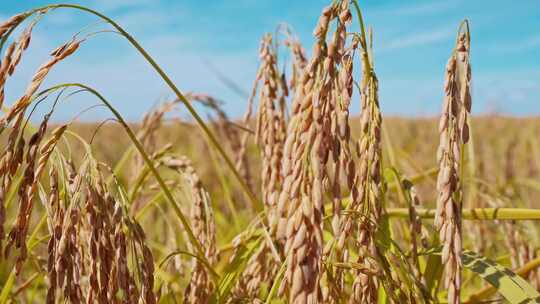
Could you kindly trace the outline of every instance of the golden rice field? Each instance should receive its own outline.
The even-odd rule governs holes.
[[[365,26],[358,1],[336,0],[323,9],[313,31],[314,45],[305,45],[290,31],[262,36],[259,53],[260,62],[244,118],[228,118],[219,97],[206,92],[183,92],[181,83],[174,83],[146,50],[115,21],[91,9],[76,5],[52,5],[25,12],[0,22],[0,102],[4,110],[0,120],[0,269],[0,303],[493,303],[540,303],[539,208],[540,178],[540,118],[513,118],[495,115],[481,116],[471,113],[471,85],[475,74],[468,20],[457,25],[455,45],[441,75],[441,116],[430,118],[387,117],[379,108],[379,84],[372,37],[378,34]],[[76,76],[50,88],[43,84],[50,71],[78,52],[92,36],[77,35],[50,53],[50,58],[40,66],[18,99],[4,101],[6,86],[31,44],[32,31],[53,10],[83,11],[109,24],[169,86],[175,98],[150,110],[140,122],[126,122],[100,90],[77,82]],[[84,92],[109,109],[116,120],[103,123],[53,122],[48,119],[65,98]],[[169,116],[175,108],[189,111],[191,119]],[[286,68],[277,53],[287,51],[292,59]],[[33,111],[37,105],[51,109],[43,118]],[[359,116],[348,113],[352,103],[362,107]],[[194,110],[203,107],[210,115],[204,118]]]

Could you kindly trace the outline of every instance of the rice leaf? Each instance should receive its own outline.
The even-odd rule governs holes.
[[[540,303],[540,294],[526,281],[521,277],[507,268],[473,252],[468,250],[463,252],[462,256],[462,260],[465,267],[483,278],[487,282],[496,288],[497,288],[497,292],[512,304],[536,303]],[[472,297],[468,303],[476,303],[482,299]]]

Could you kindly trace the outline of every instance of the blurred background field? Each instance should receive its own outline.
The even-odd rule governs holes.
[[[540,168],[540,117],[511,117],[499,115],[473,117],[473,138],[477,177],[499,189],[506,189],[510,192],[513,186],[519,186],[530,191],[539,191],[524,181],[530,179],[538,179]],[[435,157],[438,144],[437,118],[411,118],[395,117],[385,117],[384,122],[388,137],[383,137],[383,147],[392,147],[394,161],[393,165],[409,177],[419,175],[435,168],[437,164]],[[212,194],[221,197],[219,183],[212,162],[208,162],[209,148],[200,129],[190,122],[177,119],[167,120],[155,135],[156,146],[170,144],[180,153],[190,157],[199,171],[204,182]],[[108,122],[102,126],[97,123],[75,123],[72,130],[89,141],[93,138],[92,145],[95,149],[96,157],[109,164],[116,164],[131,141],[123,133],[122,128],[113,122]],[[434,196],[435,176],[419,185],[421,199],[427,203],[434,203]],[[248,154],[253,172],[258,172],[261,157],[251,141]],[[359,119],[354,116],[351,120],[352,136],[357,139],[359,124]],[[526,205],[535,208],[540,207],[540,202],[530,197],[526,201]],[[81,145],[74,141],[72,149],[82,149]],[[385,166],[391,160],[385,149]],[[134,129],[138,129],[140,124],[132,124]],[[253,174],[254,179],[259,179],[258,174]],[[74,155],[83,155],[75,150]],[[259,185],[259,180],[253,184]]]

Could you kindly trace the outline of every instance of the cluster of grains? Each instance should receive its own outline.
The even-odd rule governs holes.
[[[32,23],[24,30],[20,36],[17,41],[10,44],[6,51],[5,55],[0,64],[0,108],[3,104],[5,95],[4,90],[5,85],[7,78],[13,74],[17,65],[19,64],[22,58],[23,53],[28,47],[30,43],[32,30],[35,23]],[[8,28],[17,21],[19,15],[7,21],[4,25],[0,26],[0,34]]]
[[[213,213],[209,195],[204,188],[198,175],[187,157],[182,156],[177,158],[169,157],[163,160],[166,166],[182,173],[188,183],[191,193],[191,200],[192,204],[191,211],[191,220],[193,232],[205,250],[204,254],[209,263],[213,264],[217,260],[216,245],[216,233]],[[197,259],[193,259],[194,263],[191,278],[185,292],[184,301],[187,303],[207,303],[214,288],[208,269]]]
[[[340,1],[324,9],[314,32],[317,41],[314,46],[313,56],[304,71],[293,98],[292,115],[288,126],[283,155],[282,172],[284,180],[277,207],[278,217],[276,237],[285,241],[284,253],[288,262],[284,282],[281,286],[281,293],[287,289],[290,303],[315,303],[323,299],[320,287],[323,241],[322,237],[323,197],[326,186],[323,180],[327,177],[326,166],[332,143],[331,132],[332,87],[336,79],[336,64],[340,61],[344,42],[344,24],[350,21],[350,13],[347,1]],[[339,21],[331,43],[327,47],[326,38],[330,23],[334,18]]]
[[[5,237],[4,228],[6,210],[5,208],[7,196],[12,184],[14,176],[23,161],[23,157],[25,144],[24,138],[19,138],[19,132],[22,127],[21,125],[24,120],[24,115],[19,115],[13,125],[6,144],[3,155],[0,161],[0,176],[1,180],[0,197],[0,245]]]
[[[39,67],[38,70],[34,75],[23,96],[13,105],[2,119],[0,124],[5,125],[13,120],[16,116],[24,111],[33,100],[34,95],[39,89],[45,78],[55,65],[71,55],[77,50],[83,41],[81,40],[73,40],[68,42],[54,50],[51,54],[51,59]]]
[[[54,130],[51,138],[40,147],[39,146],[45,134],[47,127],[50,114],[48,114],[42,122],[37,132],[33,134],[28,143],[28,147],[26,155],[26,167],[23,174],[23,179],[18,190],[18,195],[20,200],[18,214],[14,225],[9,234],[9,238],[8,243],[5,249],[6,257],[9,253],[10,249],[13,244],[20,252],[17,261],[16,273],[19,273],[23,263],[27,256],[26,240],[33,208],[33,201],[38,189],[39,180],[43,172],[52,152],[66,129],[65,125]]]
[[[0,249],[4,237],[5,205],[6,191],[10,188],[12,179],[23,159],[23,151],[25,143],[22,137],[18,140],[19,136],[19,132],[23,119],[23,115],[19,115],[13,124],[4,155],[1,160],[0,167],[1,184],[0,187]],[[31,23],[21,34],[17,41],[10,44],[7,49],[4,56],[0,62],[0,108],[3,104],[5,95],[5,85],[7,78],[13,74],[22,57],[23,53],[28,47],[30,43],[32,30],[35,23]],[[6,39],[5,35],[11,33],[26,17],[23,13],[12,17],[4,23],[0,25],[0,39]],[[2,126],[0,133],[7,124],[6,120],[2,118]],[[15,144],[17,155],[14,155],[15,151]]]
[[[132,250],[137,251],[132,253],[137,256],[142,256],[141,260],[137,266],[137,273],[139,274],[140,290],[136,297],[135,294],[137,292],[136,285],[133,284],[129,285],[129,290],[131,293],[126,297],[137,299],[136,301],[148,304],[153,304],[157,303],[157,295],[153,292],[154,282],[154,258],[151,250],[146,244],[146,236],[141,226],[135,221],[128,222],[131,229],[132,237],[130,238],[127,237],[122,239],[129,239],[133,240],[134,245]],[[120,274],[125,274],[125,278],[128,279],[128,267],[118,268],[118,269],[122,269]],[[122,245],[120,248],[125,251],[126,245],[126,241],[118,242]],[[129,280],[120,280],[120,282],[126,282]],[[118,212],[116,212],[114,216],[118,217]],[[120,254],[117,248],[117,256]],[[116,210],[120,210],[117,206]],[[128,287],[126,283],[124,287]]]
[[[131,220],[124,215],[121,206],[108,192],[94,162],[85,161],[77,174],[74,166],[71,162],[67,164],[69,178],[65,195],[60,197],[58,175],[55,170],[51,172],[51,194],[47,208],[49,227],[52,236],[49,241],[48,274],[49,288],[47,294],[47,303],[56,303],[58,289],[63,298],[73,303],[85,302],[90,303],[156,303],[156,297],[153,292],[154,278],[154,262],[152,253],[145,243],[145,234],[137,222]],[[136,274],[131,272],[128,266],[128,259],[130,255],[141,257],[133,266],[136,270]],[[135,283],[138,276],[139,284]]]
[[[378,271],[377,263],[371,257],[376,256],[375,235],[382,210],[381,149],[381,130],[382,120],[378,100],[378,83],[372,64],[365,37],[356,36],[350,48],[341,55],[341,65],[334,86],[330,135],[334,169],[334,182],[332,186],[333,200],[333,210],[332,227],[337,240],[335,248],[338,261],[348,261],[348,240],[354,235],[352,231],[357,231],[357,237],[354,241],[354,248],[359,248],[357,264],[363,266],[355,275],[351,302],[371,303],[376,302],[377,286],[375,275]],[[359,43],[363,46],[361,50],[363,74],[361,85],[361,104],[362,108],[361,125],[361,133],[357,148],[357,156],[360,166],[357,170],[350,146],[349,108],[353,89],[353,57]],[[350,17],[350,13],[342,10],[334,38],[334,43],[329,47],[329,51],[336,47],[343,49],[346,34],[345,26]],[[350,191],[351,200],[347,210],[349,216],[341,217],[341,184],[345,184]],[[336,284],[343,291],[344,283],[341,279],[341,272],[338,268],[335,274]],[[344,182],[339,177],[344,176]]]
[[[415,276],[419,278],[423,278],[419,260],[419,249],[420,245],[425,249],[429,247],[428,235],[426,230],[422,223],[421,219],[418,214],[417,210],[420,206],[420,200],[418,196],[417,192],[413,184],[410,181],[406,180],[402,183],[408,190],[409,209],[408,207],[409,214],[409,226],[411,245],[411,259]]]
[[[296,91],[297,86],[302,78],[303,71],[304,71],[307,65],[307,58],[305,54],[305,51],[298,39],[289,35],[288,39],[285,40],[285,45],[289,48],[291,52],[293,57],[292,70],[292,74],[290,80],[289,85],[293,92]]]
[[[469,37],[467,32],[459,35],[456,48],[449,60],[446,67],[444,105],[439,125],[440,143],[437,154],[439,165],[439,173],[437,183],[438,192],[435,225],[440,232],[440,239],[443,244],[442,261],[445,266],[445,285],[448,289],[448,302],[452,304],[460,302],[461,270],[461,255],[462,247],[461,224],[462,193],[459,179],[460,161],[463,146],[469,139],[468,117],[471,107],[470,85],[471,75],[469,61]]]
[[[60,199],[60,192],[58,176],[58,172],[52,168],[51,172],[50,187],[51,187],[49,200],[46,209],[48,213],[48,223],[51,234],[48,245],[48,257],[47,268],[49,287],[47,292],[46,303],[55,303],[56,291],[58,289],[62,290],[64,297],[73,303],[82,302],[83,298],[80,282],[81,273],[83,272],[83,265],[80,240],[78,236],[78,226],[80,219],[80,215],[77,208],[65,208]],[[69,179],[69,191],[72,196],[80,181],[73,172]]]
[[[40,149],[39,145],[45,133],[50,114],[45,117],[38,131],[29,140],[26,154],[24,151],[26,144],[24,137],[24,128],[21,128],[24,120],[24,113],[34,98],[36,93],[53,66],[75,52],[81,41],[71,41],[57,49],[51,54],[52,58],[48,62],[41,66],[33,77],[24,94],[7,112],[0,120],[1,132],[11,123],[11,128],[4,154],[0,162],[0,178],[2,182],[0,192],[0,244],[4,236],[3,227],[5,219],[5,197],[11,185],[13,177],[25,161],[26,163],[23,182],[19,188],[18,194],[21,200],[19,207],[19,213],[14,227],[9,234],[10,241],[6,250],[7,254],[12,244],[21,250],[17,265],[18,272],[27,254],[25,245],[28,226],[33,207],[32,200],[36,192],[40,175],[43,171],[51,152],[55,145],[54,139],[59,140],[56,135]],[[33,23],[22,34],[18,42],[10,45],[0,67],[0,90],[3,96],[4,86],[7,75],[11,75],[22,56],[23,51],[29,46]],[[19,15],[7,21],[4,25],[0,26],[0,34],[4,34],[20,23],[24,18]],[[58,137],[62,135],[60,131]]]
[[[28,16],[25,14],[18,14],[13,16],[2,24],[0,26],[0,38],[4,38],[5,34],[9,32],[22,22]]]
[[[347,5],[342,5],[337,21],[336,30],[328,47],[328,56],[333,59],[328,72],[331,80],[329,84],[330,88],[328,109],[330,123],[326,123],[328,129],[324,131],[329,132],[328,141],[332,167],[331,174],[327,174],[325,181],[329,184],[332,201],[332,212],[331,231],[336,239],[340,234],[342,218],[342,199],[344,195],[341,188],[344,188],[354,196],[356,196],[357,190],[354,184],[356,174],[354,156],[351,152],[351,135],[349,121],[349,109],[353,92],[353,69],[354,55],[358,45],[356,40],[352,40],[352,45],[346,47],[347,33],[347,26],[351,21],[351,16]],[[345,285],[342,269],[336,268],[334,274],[326,277],[329,285],[336,288],[324,288],[323,293],[324,302],[338,303],[344,290]],[[340,261],[345,258],[342,251],[338,248],[336,252]],[[327,246],[324,253],[329,258],[327,250],[333,247]],[[333,181],[330,180],[333,174]]]
[[[114,296],[117,286],[110,286],[116,283],[112,280],[104,280],[112,271],[115,254],[113,245],[114,227],[120,224],[121,216],[114,217],[114,202],[110,196],[105,196],[102,190],[89,186],[86,191],[87,199],[85,207],[89,222],[89,230],[88,245],[90,249],[90,272],[89,279],[91,287],[87,296],[88,302],[106,303],[109,297],[108,294]]]
[[[357,47],[356,40],[352,46],[343,57],[341,68],[338,73],[338,79],[334,91],[334,107],[332,113],[332,119],[331,130],[334,141],[332,144],[332,153],[334,165],[334,182],[332,186],[333,200],[333,212],[332,227],[334,235],[338,236],[340,231],[342,207],[342,201],[341,185],[345,184],[355,199],[358,195],[358,189],[354,186],[355,176],[356,176],[354,159],[351,150],[351,135],[349,123],[349,108],[351,101],[353,90],[353,55]],[[343,27],[343,33],[346,31]],[[337,26],[345,26],[341,24]]]
[[[360,87],[362,100],[361,104],[362,110],[360,125],[361,133],[357,148],[359,162],[359,166],[355,182],[358,191],[352,191],[350,209],[358,212],[362,216],[359,221],[357,243],[359,247],[358,263],[365,265],[370,272],[359,272],[353,284],[352,302],[365,303],[376,303],[378,286],[377,279],[374,273],[378,272],[378,266],[373,257],[377,256],[375,244],[375,237],[383,206],[383,196],[381,138],[382,119],[378,99],[378,81],[373,68],[373,63],[369,55],[366,41],[359,41],[362,45],[361,59],[363,71],[363,76]],[[346,237],[350,224],[350,218],[344,220],[344,224],[339,239]]]
[[[261,61],[255,86],[255,91],[260,85],[256,119],[255,141],[261,151],[261,185],[262,197],[266,213],[266,218],[271,225],[270,229],[271,233],[275,233],[276,215],[276,208],[282,182],[281,163],[286,128],[285,115],[285,104],[288,91],[287,85],[279,71],[276,51],[272,43],[272,37],[269,33],[262,38],[259,54]],[[271,282],[277,270],[277,265],[274,261],[270,247],[266,242],[248,262],[245,270],[234,291],[236,295],[254,300],[258,295],[261,282]],[[257,91],[250,99],[251,104]],[[244,136],[243,140],[248,139]],[[248,109],[248,113],[252,110]]]
[[[268,217],[270,223],[275,223],[275,210],[282,182],[280,168],[285,138],[286,127],[285,122],[285,100],[287,92],[287,88],[279,74],[277,63],[277,57],[272,47],[272,39],[271,35],[266,35],[261,44],[260,54],[261,64],[261,82],[262,86],[259,95],[259,105],[257,114],[256,131],[256,141],[261,150],[262,167],[261,170],[261,181],[262,195]]]

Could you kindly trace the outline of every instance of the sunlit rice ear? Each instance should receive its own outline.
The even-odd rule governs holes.
[[[461,218],[462,206],[463,202],[462,181],[459,173],[462,165],[462,157],[463,145],[469,140],[468,115],[471,109],[470,85],[471,75],[469,57],[470,40],[467,21],[465,21],[466,27],[465,32],[459,32],[455,48],[446,66],[444,90],[445,93],[442,112],[439,124],[440,142],[437,157],[439,164],[439,173],[437,181],[437,209],[435,219],[435,227],[439,230],[441,243],[443,244],[442,257],[442,262],[445,266],[445,285],[448,289],[448,302],[452,304],[460,304],[461,276],[462,263],[461,258],[462,251]]]
[[[54,66],[61,61],[74,53],[78,48],[81,42],[82,41],[72,41],[65,44],[59,49],[52,54],[52,58],[38,68],[38,71],[34,75],[23,96],[13,105],[5,116],[5,120],[9,122],[19,113],[25,110],[26,108],[31,102],[34,95],[39,89],[45,78]]]
[[[13,16],[9,19],[0,25],[0,38],[4,38],[5,33],[7,32],[24,20],[27,16],[27,14],[21,13],[23,14],[18,14]]]
[[[331,131],[332,111],[335,106],[333,87],[338,78],[336,67],[340,62],[343,50],[345,26],[337,21],[339,15],[346,15],[349,9],[347,1],[339,1],[325,8],[313,33],[317,40],[313,47],[313,54],[305,69],[294,93],[291,117],[288,126],[283,155],[282,172],[284,179],[277,206],[278,221],[276,225],[276,237],[283,240],[285,244],[284,251],[289,262],[285,275],[289,298],[292,303],[311,303],[323,300],[323,291],[321,287],[323,246],[322,221],[324,210],[324,195],[328,188],[328,174],[326,167],[334,139]],[[325,43],[331,25],[334,20],[338,23],[329,46]],[[280,289],[284,294],[286,288]]]

